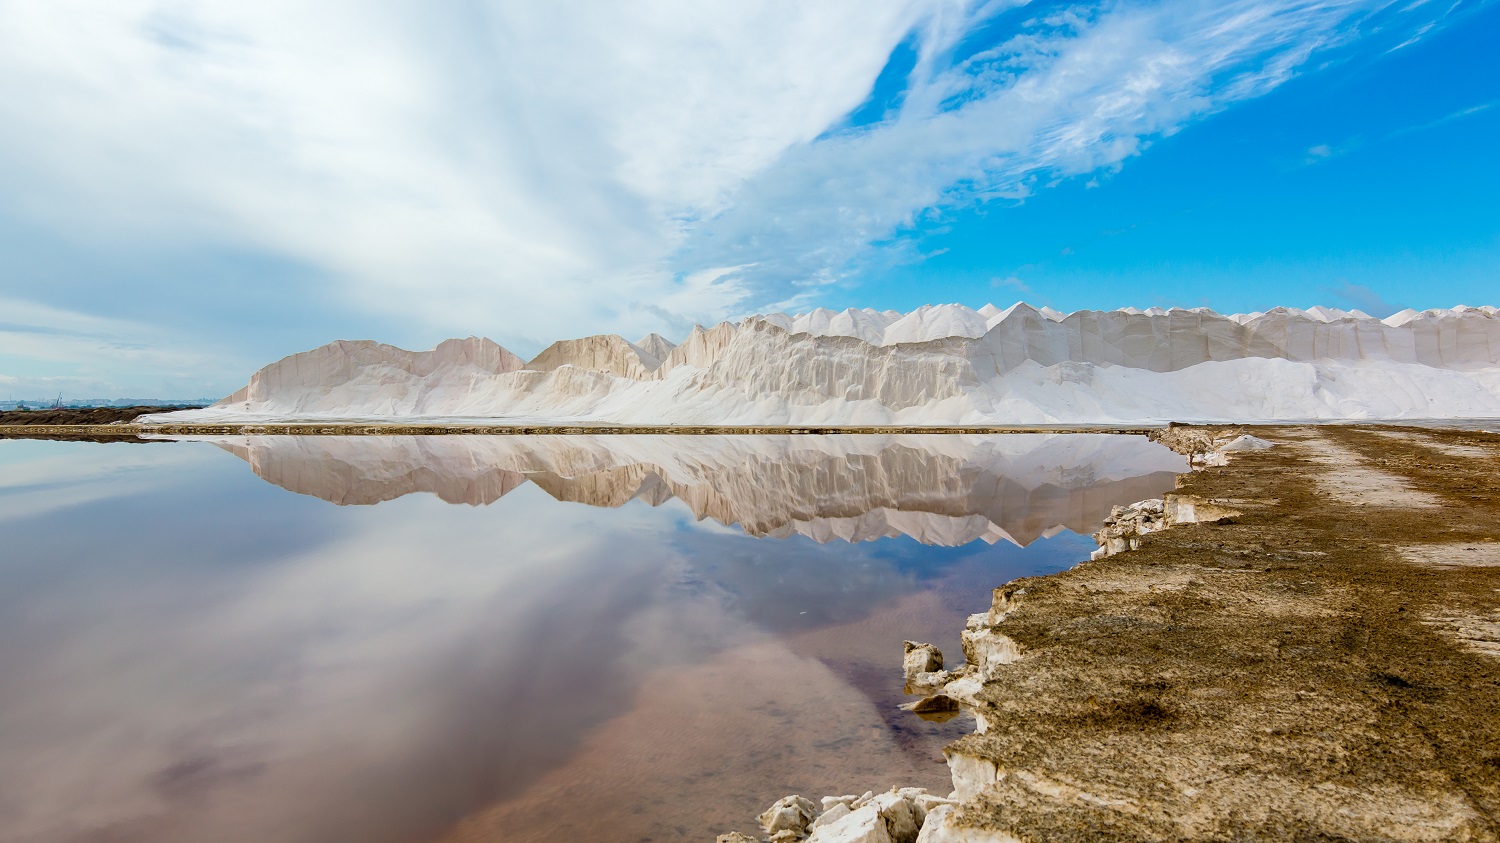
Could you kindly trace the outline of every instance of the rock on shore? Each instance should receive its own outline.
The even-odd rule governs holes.
[[[766,837],[756,838],[737,831],[718,836],[717,843],[792,843],[799,841],[814,843],[934,843],[944,838],[932,836],[928,830],[942,824],[942,819],[955,803],[952,799],[936,796],[920,788],[893,788],[887,793],[823,797],[820,810],[814,807],[812,802],[800,796],[788,796],[778,801],[758,818]]]

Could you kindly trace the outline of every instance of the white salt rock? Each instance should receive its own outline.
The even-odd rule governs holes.
[[[757,818],[767,834],[774,835],[782,831],[793,831],[800,837],[805,831],[816,815],[815,808],[811,801],[798,795],[791,795],[781,798]]]
[[[949,825],[949,820],[955,809],[955,804],[945,804],[935,806],[928,811],[920,833],[916,839],[916,843],[955,843],[964,839],[959,831]]]
[[[867,804],[857,810],[828,825],[815,829],[813,835],[808,839],[808,843],[895,843],[887,830],[885,822],[875,804]]]
[[[861,798],[857,795],[850,795],[840,796],[825,796],[820,800],[823,807],[824,811],[829,811],[835,804],[843,804],[847,806],[851,806]]]
[[[870,804],[876,807],[893,843],[914,843],[920,830],[922,818],[912,801],[900,793],[893,791],[874,797]]]
[[[848,804],[841,802],[836,802],[814,821],[812,825],[813,828],[819,828],[833,823],[852,813]]]
[[[1248,434],[1243,434],[1218,449],[1225,452],[1235,452],[1263,450],[1273,447],[1273,443],[1268,441]]]

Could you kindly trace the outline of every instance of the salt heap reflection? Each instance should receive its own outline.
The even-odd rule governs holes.
[[[1141,438],[1094,435],[960,436],[706,437],[670,436],[267,437],[211,440],[248,461],[265,485],[219,448],[30,442],[0,443],[0,515],[6,539],[0,586],[0,840],[165,843],[358,840],[385,843],[707,841],[789,792],[950,785],[940,748],[973,728],[963,717],[939,725],[906,714],[897,659],[907,637],[959,652],[957,634],[1000,582],[1062,570],[1086,559],[1093,543],[1071,532],[1034,542],[1060,526],[1090,533],[1111,507],[1169,490],[1181,458]]]
[[[923,435],[731,436],[641,435],[497,436],[265,436],[215,438],[210,441],[246,460],[258,476],[285,489],[343,505],[369,505],[423,491],[455,504],[490,505],[528,481],[560,501],[615,508],[637,499],[656,507],[674,498],[686,504],[699,520],[707,518],[760,537],[806,536],[815,540],[861,542],[903,534],[925,544],[948,546],[1005,540],[1023,546],[1066,529],[1085,534],[1095,530],[1113,505],[1161,495],[1187,467],[1182,457],[1140,436],[1089,434]]]

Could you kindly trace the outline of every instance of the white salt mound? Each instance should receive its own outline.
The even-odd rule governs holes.
[[[1264,450],[1273,447],[1272,442],[1248,434],[1237,437],[1218,449],[1224,452],[1234,452]]]
[[[305,419],[382,420],[401,418],[664,424],[1008,424],[1463,418],[1500,417],[1500,317],[1492,306],[1403,312],[1381,320],[1353,310],[1276,308],[1266,312],[1225,316],[1203,308],[1060,312],[1019,303],[1007,309],[929,305],[910,312],[854,310],[765,315],[693,330],[679,345],[653,334],[633,343],[613,334],[558,341],[528,362],[486,339],[448,340],[429,352],[413,352],[368,341],[341,341],[283,359],[255,373],[245,388],[208,409],[145,417],[145,423]]]

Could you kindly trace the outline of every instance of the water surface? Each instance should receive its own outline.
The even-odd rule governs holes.
[[[1140,438],[1096,435],[1007,436],[651,437],[271,437],[135,444],[0,441],[0,841],[169,841],[704,840],[739,827],[776,797],[916,784],[947,791],[940,747],[970,727],[963,717],[937,725],[900,712],[900,641],[929,639],[954,656],[965,615],[988,608],[989,589],[1017,576],[1057,571],[1087,557],[1090,533],[1111,507],[1167,491],[1181,458]]]

